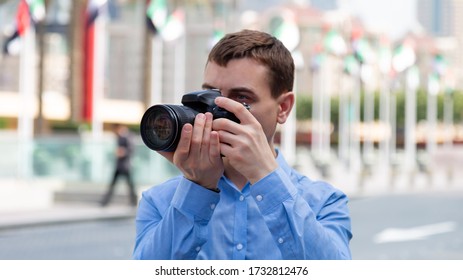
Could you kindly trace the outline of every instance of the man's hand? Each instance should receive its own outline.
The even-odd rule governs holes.
[[[218,97],[215,101],[218,106],[234,114],[240,120],[240,124],[231,121],[223,118],[214,120],[213,125],[213,130],[218,132],[220,143],[220,151],[228,160],[230,164],[253,184],[260,180],[278,167],[274,152],[270,146],[261,125],[253,115],[240,103],[228,98],[222,97]]]
[[[182,129],[181,136],[175,152],[158,152],[177,166],[186,178],[200,185],[209,189],[216,189],[218,182],[224,171],[223,162],[220,155],[219,138],[218,133],[212,130],[212,113],[206,113],[204,114],[200,113],[195,118],[194,127],[190,124],[185,124]]]

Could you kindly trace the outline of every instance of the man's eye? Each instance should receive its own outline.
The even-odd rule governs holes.
[[[246,102],[251,100],[247,97],[249,96],[243,95],[237,95],[233,98],[237,101],[240,102]]]

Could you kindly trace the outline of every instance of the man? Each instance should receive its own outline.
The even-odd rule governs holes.
[[[116,182],[120,176],[124,176],[126,178],[129,189],[130,201],[131,206],[137,206],[137,197],[135,193],[135,188],[131,174],[131,158],[133,151],[133,145],[131,140],[130,135],[129,129],[125,125],[119,124],[115,124],[113,128],[117,138],[117,146],[115,155],[116,157],[116,163],[114,171],[113,177],[106,193],[103,198],[101,202],[101,206],[106,207],[111,200],[113,196]]]
[[[299,174],[286,163],[282,155],[274,146],[274,137],[277,125],[285,122],[294,104],[294,95],[292,91],[294,76],[294,64],[290,53],[279,40],[263,32],[244,30],[224,37],[210,52],[204,74],[203,89],[219,89],[223,96],[215,99],[217,105],[235,114],[240,123],[221,118],[213,120],[210,113],[196,115],[194,126],[185,124],[175,153],[161,152],[161,154],[175,164],[183,174],[144,192],[137,215],[137,237],[134,252],[135,259],[351,259],[349,244],[352,235],[346,196],[326,183],[313,181]],[[250,110],[246,109],[243,103],[249,104]]]

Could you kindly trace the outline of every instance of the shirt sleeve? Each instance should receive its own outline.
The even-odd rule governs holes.
[[[208,239],[207,225],[219,200],[219,194],[206,189],[182,177],[179,182],[173,195],[172,200],[167,199],[163,199],[162,195],[154,197],[153,195],[147,192],[143,193],[138,210],[136,222],[137,233],[136,242],[133,255],[133,259],[195,259],[202,246]]]
[[[270,231],[284,259],[352,259],[349,247],[349,242],[352,236],[349,213],[347,206],[348,198],[341,192],[324,183],[313,183],[306,178],[301,180],[302,187],[317,188],[313,195],[313,201],[309,204],[307,197],[303,197],[289,177],[280,167],[256,183],[251,188],[251,192]]]

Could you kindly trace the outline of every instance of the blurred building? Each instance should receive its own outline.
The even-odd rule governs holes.
[[[452,66],[456,67],[456,83],[461,87],[463,84],[463,6],[463,0],[421,0],[417,2],[417,12],[418,20],[426,32],[428,34],[433,37],[438,37],[440,41],[439,48],[446,54],[451,65]]]
[[[85,53],[84,38],[88,33],[84,15],[89,0],[46,0],[47,6],[46,18],[41,27],[37,29],[36,62],[31,64],[39,76],[39,84],[23,76],[26,82],[33,83],[34,93],[26,106],[20,92],[21,58],[18,45],[11,45],[8,53],[0,53],[0,128],[3,135],[10,135],[6,145],[1,138],[4,157],[0,159],[0,174],[12,174],[21,164],[14,147],[18,148],[20,120],[26,110],[33,111],[33,120],[45,119],[53,133],[67,128],[71,135],[34,137],[33,168],[35,174],[65,176],[66,179],[104,181],[104,159],[112,150],[103,132],[105,123],[124,123],[137,126],[146,108],[155,103],[180,103],[182,94],[200,89],[207,55],[213,44],[224,34],[245,28],[262,30],[273,34],[285,43],[292,53],[296,64],[295,90],[299,100],[310,100],[311,104],[303,103],[310,120],[296,129],[315,135],[317,122],[329,152],[331,141],[342,134],[350,137],[338,147],[357,149],[375,127],[374,123],[361,129],[362,115],[370,114],[370,123],[377,120],[373,106],[361,112],[361,98],[379,91],[383,92],[404,90],[405,69],[393,72],[391,58],[405,41],[412,42],[416,63],[420,71],[422,88],[426,89],[428,76],[441,68],[436,66],[436,57],[440,55],[449,61],[449,66],[460,69],[459,76],[461,82],[462,48],[461,1],[418,1],[420,21],[428,33],[411,32],[397,41],[364,25],[359,19],[337,8],[337,1],[281,0],[250,1],[238,0],[206,0],[166,1],[168,14],[177,16],[177,29],[163,36],[149,29],[147,23],[147,0],[108,0],[107,5],[101,12],[97,39],[105,43],[99,47],[99,56],[92,60]],[[140,141],[135,164],[139,180],[149,183],[163,179],[153,172],[161,165]],[[0,46],[4,45],[13,32],[18,0],[0,0]],[[97,79],[101,82],[89,92],[88,71],[84,63],[99,63]],[[98,123],[94,123],[82,113],[89,102],[98,113]],[[370,140],[377,143],[388,137],[388,133],[378,133],[378,137]],[[315,140],[304,133],[304,143]],[[170,166],[157,173],[170,174]],[[89,123],[100,129],[85,130]],[[387,131],[393,129],[379,126],[376,130]],[[56,142],[45,138],[64,138]],[[100,149],[99,153],[94,152],[95,143]],[[18,164],[11,164],[13,158],[18,158]]]
[[[184,16],[183,23],[185,30],[182,36],[172,41],[160,39],[160,35],[154,35],[146,28],[146,2],[134,0],[110,0],[106,9],[104,30],[105,50],[103,61],[103,81],[98,94],[101,120],[105,123],[122,122],[136,125],[147,106],[157,102],[178,103],[184,93],[200,89],[203,71],[215,30],[225,33],[246,28],[256,28],[272,33],[272,25],[282,20],[283,13],[289,16],[297,26],[298,40],[292,50],[298,65],[296,87],[299,94],[310,95],[315,90],[314,77],[319,69],[323,69],[323,91],[331,96],[337,95],[342,91],[339,81],[345,76],[352,81],[359,80],[359,73],[345,73],[345,57],[356,55],[355,40],[361,37],[363,45],[367,44],[372,52],[377,52],[385,35],[371,31],[357,19],[348,14],[336,9],[336,1],[285,1],[281,0],[251,1],[226,0],[222,1],[186,1],[177,7],[175,1],[167,1],[169,14],[178,8],[183,8]],[[82,15],[87,1],[48,0],[47,12],[43,40],[43,65],[42,69],[43,85],[37,89],[33,107],[36,117],[41,112],[44,118],[53,122],[83,121],[82,108],[85,102],[82,39],[83,20]],[[420,52],[429,58],[418,60],[425,67],[429,67],[432,56],[436,50],[445,53],[455,65],[463,65],[462,41],[463,17],[459,16],[463,9],[463,1],[449,0],[441,1],[423,0],[418,2],[420,21],[432,35],[446,36],[436,42],[431,35],[424,39],[414,34]],[[15,127],[15,121],[21,109],[18,96],[19,86],[19,56],[2,54],[0,58],[0,118],[7,119],[7,126]],[[0,3],[0,45],[4,43],[11,30],[18,1],[8,0]],[[375,88],[379,86],[379,70],[374,58],[364,64],[372,64]],[[337,39],[342,41],[337,47],[327,46],[328,36],[334,33],[338,35]]]
[[[429,34],[436,36],[451,36],[455,34],[455,19],[454,4],[462,1],[446,0],[422,0],[417,2],[417,10],[418,20]]]
[[[336,10],[338,7],[338,0],[309,0],[310,6],[323,11],[328,10]]]
[[[104,55],[98,58],[103,63],[102,84],[100,88],[98,107],[101,120],[105,123],[119,122],[137,125],[146,107],[150,105],[153,98],[151,90],[152,83],[146,81],[153,78],[153,73],[161,72],[160,80],[154,81],[160,85],[159,93],[163,96],[155,99],[173,103],[179,103],[179,98],[185,91],[197,89],[201,84],[202,71],[213,31],[212,24],[213,12],[208,5],[187,5],[186,10],[187,15],[185,24],[187,31],[180,41],[162,43],[162,49],[151,56],[153,40],[157,37],[146,28],[146,1],[130,0],[110,0],[104,10],[100,11],[100,17],[104,18],[104,31],[96,36],[104,40]],[[73,122],[77,123],[86,121],[82,114],[83,107],[86,100],[83,59],[85,55],[82,40],[85,22],[83,15],[88,1],[48,0],[46,18],[44,22],[43,49],[43,68],[36,67],[43,75],[43,84],[34,86],[36,98],[31,102],[35,118],[39,113],[39,98],[42,99],[42,117],[52,123]],[[0,54],[0,118],[4,119],[7,127],[15,128],[17,118],[21,111],[19,94],[20,72],[20,56],[17,49],[18,45],[9,52]],[[0,4],[0,46],[5,44],[15,27],[15,17],[19,1],[8,0]],[[168,6],[169,13],[174,10],[175,6]],[[187,70],[184,65],[189,65]]]

